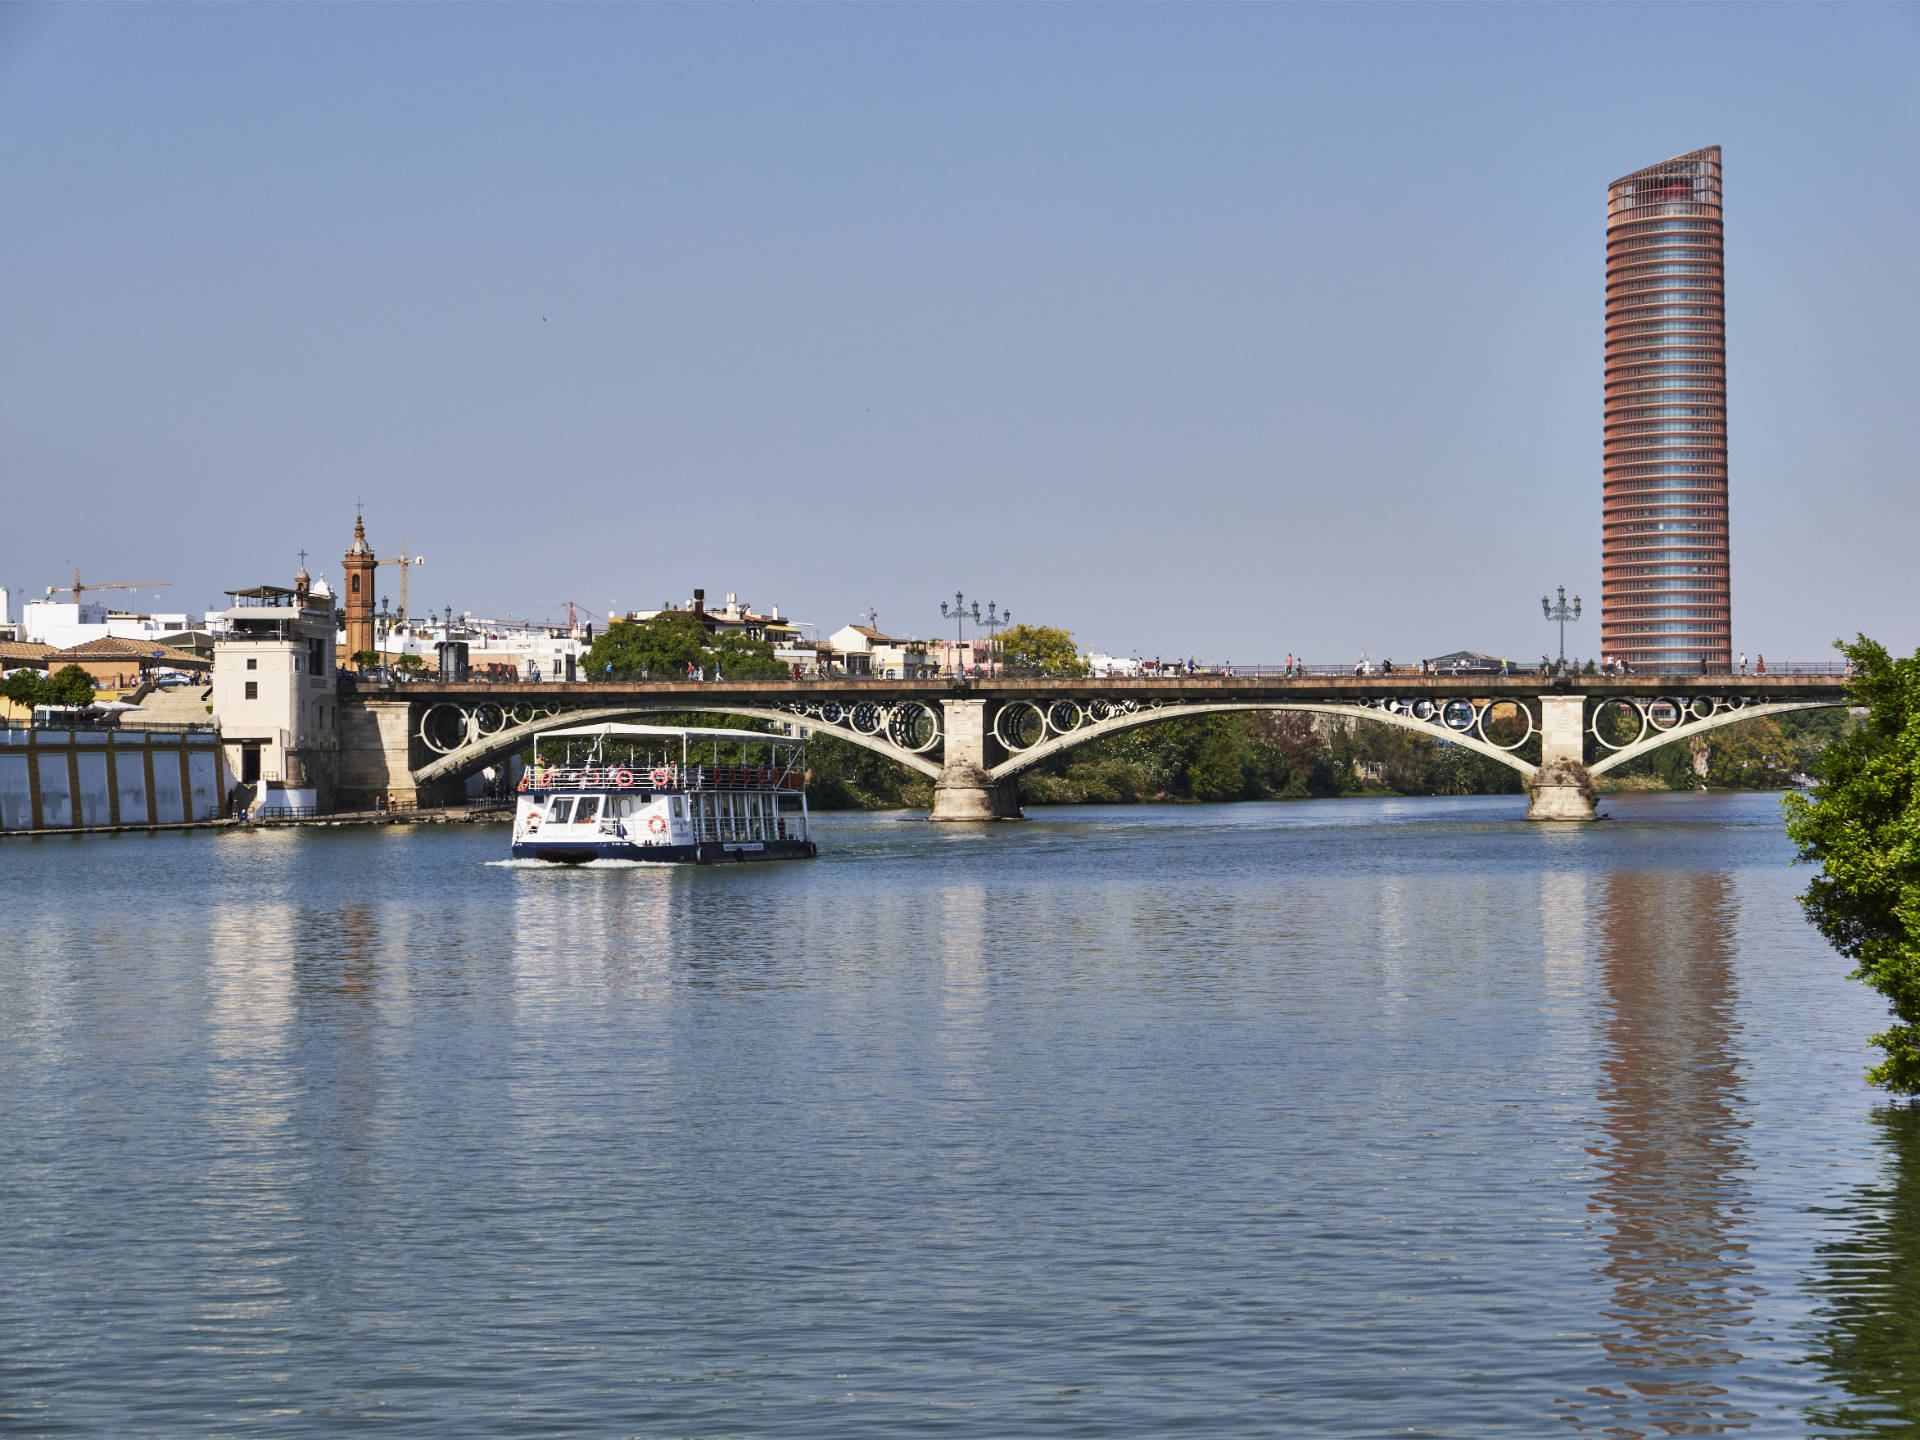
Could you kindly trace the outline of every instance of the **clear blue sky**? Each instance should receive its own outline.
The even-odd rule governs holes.
[[[598,612],[733,590],[831,630],[872,604],[886,629],[932,634],[955,587],[1108,648],[1242,661],[1545,648],[1543,589],[1598,595],[1605,185],[1633,168],[1708,143],[1726,147],[1735,646],[1803,658],[1862,627],[1907,651],[1920,642],[1917,336],[1920,332],[1920,11],[1912,7],[248,6],[0,9],[0,583],[45,587],[76,562],[98,578],[171,578],[162,607],[199,609],[221,588],[290,577],[303,546],[335,582],[359,494],[376,548],[424,551],[415,605],[532,614],[571,598]],[[1592,608],[1569,647],[1590,654],[1599,629]]]

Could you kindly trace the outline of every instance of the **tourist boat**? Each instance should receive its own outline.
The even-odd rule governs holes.
[[[818,851],[809,834],[804,782],[805,740],[756,731],[605,723],[543,732],[535,738],[532,762],[521,777],[513,825],[512,857],[576,865],[595,860],[707,863],[812,857]]]

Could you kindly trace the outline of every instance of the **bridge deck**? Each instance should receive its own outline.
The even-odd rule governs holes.
[[[1796,698],[1840,700],[1849,681],[1841,674],[1741,676],[1655,675],[1542,677],[1538,674],[1433,676],[1397,672],[1392,675],[1342,677],[1200,676],[1176,678],[896,679],[845,678],[761,681],[540,682],[532,683],[414,681],[395,685],[353,684],[359,696],[433,701],[615,705],[635,701],[686,700],[688,711],[727,701],[758,706],[914,699],[934,704],[944,699],[1035,700],[1127,700],[1177,703],[1240,702],[1366,702],[1419,694],[1439,698],[1529,697],[1547,693],[1626,698],[1737,695],[1783,701]]]

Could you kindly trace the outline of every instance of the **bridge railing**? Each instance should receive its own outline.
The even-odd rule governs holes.
[[[1568,661],[1564,669],[1556,662],[1544,667],[1537,663],[1510,662],[1504,671],[1497,665],[1477,663],[1423,668],[1423,662],[1394,662],[1385,659],[1336,662],[1297,662],[1290,667],[1283,664],[1197,664],[1191,669],[1170,662],[1158,668],[1130,669],[1097,667],[1091,678],[1131,678],[1182,681],[1196,677],[1303,678],[1348,678],[1359,675],[1403,675],[1408,677],[1533,676],[1548,678],[1585,675],[1584,662]],[[1763,670],[1753,661],[1743,669],[1738,665],[1695,665],[1652,670],[1622,666],[1605,672],[1596,665],[1595,677],[1605,674],[1672,675],[1687,678],[1724,675],[1733,678],[1764,678],[1772,676],[1840,676],[1848,673],[1846,662],[1839,660],[1766,662]],[[1008,678],[1024,678],[1015,670]]]
[[[796,768],[756,765],[681,765],[674,763],[655,765],[615,763],[597,766],[529,766],[520,784],[523,790],[641,789],[687,791],[800,791],[804,789],[804,773]]]

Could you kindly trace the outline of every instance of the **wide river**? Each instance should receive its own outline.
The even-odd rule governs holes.
[[[9,839],[0,857],[0,1432],[120,1436],[590,1436],[1911,1435],[1920,1432],[1920,1115],[1875,1095],[1860,1078],[1883,1010],[1801,918],[1776,796],[1614,797],[1600,826],[1525,825],[1519,797],[1044,811],[1028,825],[940,828],[899,816],[826,816],[818,861],[708,869],[512,867],[498,826]]]

